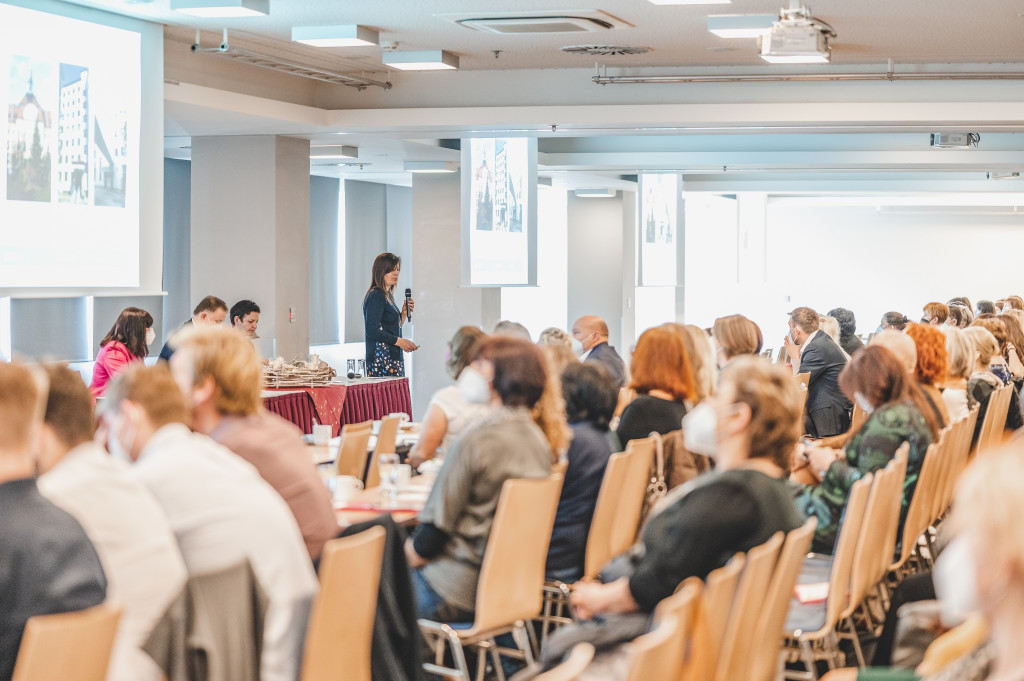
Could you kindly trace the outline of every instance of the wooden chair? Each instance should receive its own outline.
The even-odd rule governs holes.
[[[736,553],[728,564],[711,572],[706,579],[702,596],[695,615],[690,658],[685,663],[682,677],[683,681],[713,681],[719,654],[721,640],[724,633],[730,609],[746,559],[745,553]]]
[[[594,645],[582,641],[574,646],[566,660],[556,667],[535,677],[535,681],[575,681],[592,660],[595,653]]]
[[[646,495],[648,481],[652,467],[656,443],[654,437],[630,440],[626,447],[626,453],[636,452],[638,455],[629,459],[629,465],[622,483],[619,495],[618,508],[615,514],[610,532],[610,548],[612,556],[617,555],[630,547],[635,542],[639,528],[640,515]]]
[[[781,646],[784,636],[784,626],[794,588],[817,526],[817,518],[811,517],[800,527],[788,533],[773,573],[766,597],[762,603],[754,635],[750,640],[753,646],[740,658],[746,661],[745,669],[740,669],[733,678],[741,678],[750,681],[769,681],[776,677],[777,668],[781,661]]]
[[[392,414],[381,419],[381,425],[366,477],[366,488],[380,486],[380,475],[378,461],[379,454],[386,453],[395,453],[397,433],[404,416],[403,414]]]
[[[757,626],[757,621],[784,538],[783,532],[778,532],[766,542],[752,549],[747,553],[746,562],[737,591],[734,597],[721,641],[715,675],[716,681],[726,681],[739,678],[745,666],[745,659]]]
[[[319,571],[320,589],[313,603],[303,651],[301,681],[333,681],[343,677],[347,681],[371,681],[371,646],[386,533],[384,527],[373,527],[354,535],[331,540],[324,546]]]
[[[72,678],[76,681],[105,681],[110,657],[121,613],[120,608],[105,603],[80,611],[33,617],[27,621],[13,671],[12,681],[53,681]]]
[[[819,627],[813,631],[796,628],[791,622],[787,622],[787,651],[791,660],[803,662],[806,672],[785,669],[784,678],[817,680],[816,662],[823,659],[831,670],[845,662],[838,646],[837,626],[842,612],[846,605],[852,567],[873,476],[867,474],[851,486],[838,538],[836,550],[831,562],[828,580],[828,595],[825,602]]]
[[[855,404],[852,412],[850,432],[857,432],[869,416],[859,405]]]
[[[1011,396],[1012,386],[1003,386],[991,394],[982,426],[976,452],[980,454],[998,445],[1002,442]]]
[[[795,379],[802,385],[804,390],[808,389],[810,374],[810,372],[803,372],[796,374]]]
[[[627,645],[632,656],[627,681],[678,681],[678,667],[675,660],[681,657],[680,650],[683,637],[682,627],[673,617],[658,623],[655,629],[637,638]]]
[[[362,481],[365,473],[368,456],[368,442],[371,435],[371,428],[372,422],[368,421],[362,423],[343,426],[341,433],[341,442],[336,460],[337,475],[350,475]]]
[[[490,653],[500,681],[504,681],[499,653],[522,656],[530,666],[534,660],[525,622],[537,617],[541,610],[545,563],[562,481],[561,475],[556,474],[542,479],[514,479],[504,481],[478,579],[474,621],[470,623],[443,623],[420,619],[419,625],[435,653],[435,662],[424,664],[424,670],[429,673],[469,680],[470,676],[464,653],[464,646],[478,647],[477,681],[482,681],[485,669],[485,651]],[[521,650],[498,649],[494,637],[510,632]],[[450,648],[455,667],[443,667],[445,647]]]

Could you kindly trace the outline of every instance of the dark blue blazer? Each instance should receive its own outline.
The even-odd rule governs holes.
[[[626,370],[624,362],[615,349],[606,342],[602,342],[592,348],[585,361],[598,363],[608,371],[616,383],[619,388],[625,387],[626,383]]]

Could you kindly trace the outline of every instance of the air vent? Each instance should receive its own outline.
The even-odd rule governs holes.
[[[441,14],[435,16],[474,30],[506,35],[593,32],[633,26],[632,25],[600,10],[535,10],[533,11],[510,11],[488,14]]]
[[[594,56],[616,56],[645,54],[651,50],[651,48],[639,46],[594,45],[578,45],[574,46],[566,46],[559,49],[563,52],[571,54]]]

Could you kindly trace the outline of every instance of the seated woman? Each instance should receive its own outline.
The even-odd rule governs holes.
[[[891,311],[884,314],[881,319],[878,329],[879,332],[888,330],[903,331],[910,321],[903,313]]]
[[[949,414],[938,387],[948,372],[948,357],[941,329],[948,328],[944,325],[938,326],[910,323],[904,334],[913,340],[916,350],[916,359],[913,376],[932,410],[939,428],[944,428],[950,421]]]
[[[618,438],[607,429],[616,404],[618,389],[610,374],[598,364],[577,362],[565,369],[561,376],[561,383],[568,419],[573,435],[567,454],[567,465],[547,557],[546,572],[549,578],[568,583],[578,580],[583,576],[586,543],[598,495],[609,457],[622,449]]]
[[[972,446],[977,443],[985,417],[991,395],[1005,384],[991,369],[993,357],[999,354],[999,347],[996,338],[984,326],[973,325],[962,331],[972,343],[975,352],[972,372],[967,382],[966,390],[970,407],[979,404],[978,417],[972,442]],[[1011,395],[1006,424],[1006,430],[1015,430],[1021,427],[1020,401]]]
[[[645,331],[640,337],[633,353],[630,367],[631,379],[630,387],[637,392],[637,396],[622,412],[617,431],[618,438],[624,447],[630,440],[645,438],[652,432],[663,434],[680,429],[682,419],[688,410],[685,401],[695,399],[696,393],[690,359],[680,334],[666,327],[655,327]]]
[[[156,339],[152,328],[154,320],[150,313],[137,307],[128,307],[121,312],[114,324],[99,344],[101,348],[95,361],[90,389],[94,398],[102,396],[110,379],[131,362],[143,360],[149,353],[148,346]]]
[[[486,405],[468,403],[463,397],[458,385],[451,385],[437,391],[432,397],[422,424],[419,439],[410,451],[409,461],[415,468],[424,462],[444,453],[456,438],[477,420],[489,412]],[[446,372],[453,380],[457,381],[470,360],[471,353],[475,345],[485,335],[478,327],[464,326],[456,331],[448,345],[448,355],[445,365]]]
[[[939,433],[932,411],[901,362],[886,348],[876,345],[869,345],[854,356],[840,374],[839,385],[844,394],[870,415],[860,429],[853,433],[844,449],[838,450],[826,447],[808,447],[803,453],[821,481],[820,485],[803,485],[797,497],[797,505],[806,517],[815,516],[819,522],[812,545],[815,552],[831,554],[848,494],[853,483],[865,475],[885,467],[903,442],[908,442],[910,447],[906,477],[904,484],[900,526],[909,506],[926,450]]]
[[[763,343],[762,333],[756,323],[742,315],[736,314],[716,319],[712,328],[712,336],[716,350],[716,357],[719,368],[723,367],[737,357],[744,355],[758,355],[761,351]]]
[[[420,523],[404,547],[410,566],[419,617],[441,621],[468,621],[472,619],[480,567],[503,483],[509,479],[546,477],[551,473],[552,451],[544,432],[536,424],[531,413],[545,389],[546,375],[542,354],[531,342],[509,336],[493,336],[483,339],[472,353],[470,364],[460,375],[459,387],[466,402],[487,405],[491,412],[463,435],[446,454],[440,474],[419,517]]]
[[[961,329],[947,326],[942,329],[946,339],[946,347],[948,359],[947,375],[943,384],[942,397],[952,424],[967,417],[969,413],[967,391],[967,380],[973,371],[975,351],[971,342]]]
[[[671,493],[660,504],[648,522],[639,543],[629,554],[627,574],[607,583],[576,583],[572,598],[576,614],[585,620],[601,614],[634,612],[651,613],[659,601],[672,594],[680,582],[693,575],[704,579],[711,571],[725,564],[734,553],[748,550],[768,540],[775,532],[796,529],[802,522],[783,477],[803,425],[796,385],[790,372],[754,357],[737,358],[722,373],[717,391],[687,415],[683,428],[688,448],[714,458],[717,468],[695,479],[694,483]]]

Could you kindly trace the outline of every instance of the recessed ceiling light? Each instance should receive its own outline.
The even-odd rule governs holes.
[[[649,0],[652,4],[661,5],[700,5],[723,4],[731,4],[731,0]]]
[[[194,16],[204,18],[232,18],[262,16],[270,13],[269,0],[172,0],[170,9]]]
[[[459,57],[445,50],[428,50],[426,51],[402,51],[384,52],[381,63],[401,70],[457,70],[459,66]]]
[[[353,146],[343,145],[325,145],[310,148],[310,159],[358,158],[358,148]]]
[[[614,198],[616,195],[616,190],[608,188],[582,188],[574,190],[574,196],[582,198]]]
[[[778,15],[772,14],[748,14],[744,15],[710,15],[707,19],[708,31],[722,38],[756,38],[770,32],[774,23],[778,20]]]
[[[318,47],[345,47],[376,46],[378,42],[378,32],[370,28],[356,25],[332,25],[330,26],[305,26],[292,28],[292,41]]]
[[[459,168],[458,162],[434,161],[405,161],[403,170],[414,173],[450,173],[457,172]]]

